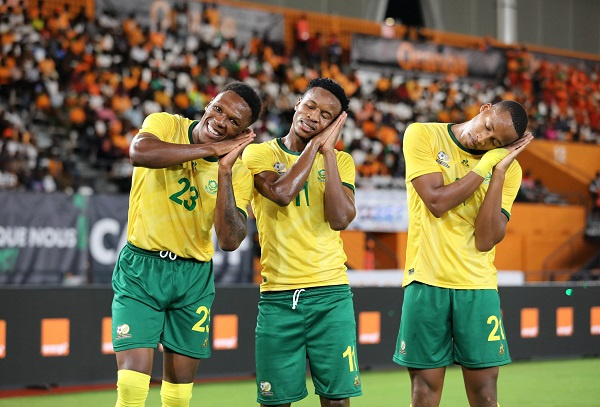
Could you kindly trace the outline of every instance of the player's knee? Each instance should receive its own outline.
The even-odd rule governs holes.
[[[321,403],[322,406],[333,407],[344,407],[349,406],[349,401],[348,397],[343,399],[322,399],[322,401],[325,400],[325,403]]]
[[[150,376],[139,372],[128,370],[119,370],[118,373],[117,389],[118,397],[116,407],[143,407],[145,403],[149,389]]]
[[[163,407],[188,407],[192,396],[193,383],[175,384],[163,381],[161,387],[161,399]]]

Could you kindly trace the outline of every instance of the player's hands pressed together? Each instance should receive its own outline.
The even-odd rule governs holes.
[[[231,169],[236,161],[240,156],[245,147],[252,143],[256,136],[252,129],[248,128],[241,134],[235,138],[230,140],[222,141],[213,144],[218,145],[227,143],[227,146],[223,147],[223,150],[230,147],[231,144],[234,144],[233,148],[219,155],[219,167],[222,168]],[[236,144],[227,142],[235,142]]]
[[[226,155],[232,151],[238,149],[242,146],[238,153],[236,157],[237,158],[245,146],[246,146],[252,142],[257,135],[249,128],[244,131],[235,137],[231,139],[224,140],[212,143],[208,143],[205,145],[213,150],[213,156],[220,157]]]
[[[341,131],[344,127],[347,116],[347,112],[342,112],[335,121],[328,126],[319,136],[321,142],[320,153],[333,152],[334,148],[341,135]]]
[[[504,147],[509,150],[509,154],[497,164],[494,168],[494,172],[499,171],[506,172],[510,165],[514,160],[525,148],[533,139],[531,132],[527,131],[522,138],[519,139],[508,146]]]

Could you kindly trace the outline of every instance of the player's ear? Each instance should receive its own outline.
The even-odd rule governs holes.
[[[487,103],[485,104],[480,107],[480,112],[482,112],[491,108],[492,104],[491,103]]]

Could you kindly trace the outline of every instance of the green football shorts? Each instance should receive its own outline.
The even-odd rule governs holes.
[[[403,366],[420,369],[438,368],[455,363],[468,368],[482,368],[505,365],[511,362],[501,314],[499,296],[496,289],[451,289],[432,286],[417,282],[413,282],[405,288],[399,332],[393,361]]]
[[[296,402],[308,396],[306,385],[306,371],[307,357],[316,394],[331,399],[339,399],[357,396],[362,394],[356,351],[356,325],[351,291],[348,285],[316,287],[293,291],[261,292],[255,336],[256,342],[257,401],[265,405],[275,405]]]
[[[211,353],[209,337],[210,311],[215,295],[212,262],[202,262],[192,259],[175,258],[174,254],[167,252],[153,252],[144,250],[127,243],[120,254],[113,273],[112,282],[114,293],[112,305],[112,331],[113,347],[116,352],[136,348],[155,348],[159,342],[172,351],[194,358],[209,358]]]

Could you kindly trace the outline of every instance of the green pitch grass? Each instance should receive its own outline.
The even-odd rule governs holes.
[[[579,359],[573,360],[518,362],[501,368],[499,380],[499,401],[502,407],[600,407],[600,359]],[[362,372],[362,379],[364,396],[353,398],[351,403],[352,407],[384,407],[389,406],[408,407],[410,402],[410,384],[408,373],[403,369],[381,372]],[[256,407],[255,398],[255,385],[253,380],[215,383],[197,383],[194,388],[194,394],[190,407]],[[114,406],[117,393],[113,390],[80,393],[0,399],[0,407],[99,407]],[[441,406],[446,407],[468,406],[464,390],[460,368],[451,366],[447,371]],[[295,407],[317,407],[319,403],[310,379],[306,379],[310,395],[300,402],[292,404]],[[146,407],[160,407],[159,387],[152,385]]]

